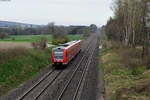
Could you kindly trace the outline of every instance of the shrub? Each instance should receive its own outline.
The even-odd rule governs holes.
[[[39,42],[32,42],[32,45],[34,49],[38,49],[39,47]]]
[[[147,70],[145,66],[141,66],[143,67],[133,67],[132,70],[132,75],[137,75],[142,74]]]
[[[135,48],[122,48],[124,49],[120,49],[120,52],[122,57],[122,61],[124,64],[126,66],[130,69],[132,70],[132,74],[134,75],[138,75],[143,73],[146,69],[145,65],[146,66],[145,60],[144,62],[141,58],[141,50],[139,50]]]
[[[40,42],[39,41],[40,47],[41,50],[45,50],[45,49],[47,45],[47,39],[44,37],[43,36]]]
[[[143,61],[143,62],[147,67],[147,69],[150,69],[150,55],[146,55],[148,56],[144,57],[142,61]]]
[[[123,47],[121,43],[117,41],[113,41],[103,40],[100,42],[103,48],[107,49],[108,48],[115,49],[119,49]]]
[[[41,42],[32,42],[32,46],[36,49],[45,50],[45,49],[47,45],[47,41],[45,37],[42,37],[40,41]]]
[[[53,37],[52,44],[56,45],[65,43],[69,41],[69,37],[68,39],[67,35],[63,34],[55,34]]]
[[[0,39],[4,39],[9,37],[10,36],[6,33],[0,33]]]
[[[13,38],[12,36],[12,40],[15,40],[14,36]]]
[[[122,48],[122,44],[118,41],[111,41],[112,47],[112,48],[117,49]]]
[[[141,64],[142,63],[140,57],[140,51],[136,49],[132,48],[123,48],[119,50],[120,53],[122,57],[122,60],[125,65],[129,67],[133,67]]]
[[[111,48],[112,48],[112,46],[111,41],[107,41],[103,40],[104,41],[101,41],[102,48],[106,49]]]

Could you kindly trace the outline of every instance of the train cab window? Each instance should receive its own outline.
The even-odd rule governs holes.
[[[54,51],[54,59],[58,60],[62,60],[64,55],[64,49],[62,48],[55,48]]]

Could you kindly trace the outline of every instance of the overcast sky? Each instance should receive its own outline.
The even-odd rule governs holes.
[[[99,26],[106,24],[106,23],[110,16],[112,16],[112,11],[110,8],[112,4],[112,0],[11,0],[10,2],[8,1],[0,0],[0,20],[10,21],[14,21],[26,23],[37,24],[46,24],[49,22],[54,22],[58,25],[86,25],[95,24]]]

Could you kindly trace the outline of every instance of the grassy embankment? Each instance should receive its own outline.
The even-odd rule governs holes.
[[[46,37],[47,41],[50,42],[52,41],[52,35],[13,35],[8,38],[4,39],[0,39],[0,41],[4,41],[17,42],[39,42],[40,41],[42,37]],[[78,39],[82,39],[82,36],[80,35],[67,35],[70,40]]]
[[[109,41],[105,35],[106,34],[102,34],[101,36],[101,40],[100,42],[103,47],[100,54],[101,54],[101,60],[103,63],[99,65],[104,68],[104,74],[105,86],[106,100],[150,100],[150,71],[148,67],[148,64],[149,60],[146,61],[146,60],[141,59],[141,48],[139,47],[134,49],[130,48],[124,48],[120,46],[121,44],[115,42]]]
[[[47,67],[47,66],[50,62],[51,50],[51,48],[48,48],[44,51],[32,49],[19,48],[15,48],[3,51],[5,50],[0,50],[0,96],[6,93],[13,88],[14,88],[25,81],[36,75],[42,68]]]
[[[4,95],[5,94],[10,90],[16,87],[21,84],[25,81],[28,80],[33,77],[42,69],[46,67],[47,67],[47,65],[51,63],[51,48],[47,48],[44,50],[33,49],[17,48],[5,50],[0,50],[0,96]],[[42,36],[36,35],[35,38],[32,34],[32,36],[28,35],[30,36],[15,36],[16,40],[13,41],[40,41],[40,40]],[[81,36],[76,36],[70,35],[68,36],[70,40],[76,39],[80,39],[83,37]],[[5,40],[12,41],[10,36],[10,40],[8,39]],[[48,38],[52,36],[48,35],[47,37]],[[51,38],[47,41],[51,41]],[[12,37],[14,37],[13,35]]]

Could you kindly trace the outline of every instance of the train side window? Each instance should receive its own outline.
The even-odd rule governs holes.
[[[66,53],[66,57],[68,57],[68,50]]]

